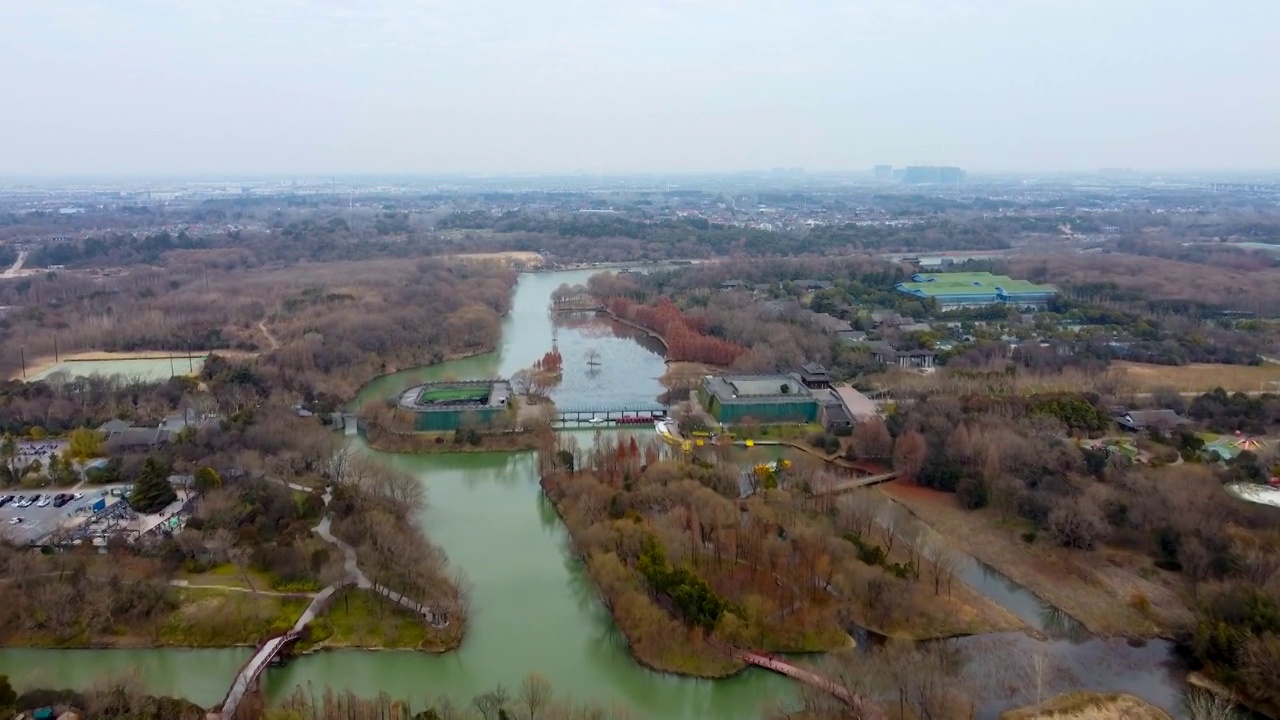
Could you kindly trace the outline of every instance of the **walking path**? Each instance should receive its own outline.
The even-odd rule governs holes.
[[[264,321],[259,321],[256,326],[260,329],[267,340],[272,350],[277,350],[281,347],[278,341],[268,329],[265,325]]]
[[[813,492],[813,496],[821,496],[838,494],[852,490],[890,481],[897,477],[897,472],[890,472],[858,478],[834,484],[828,487],[819,489]]]
[[[20,251],[14,264],[5,270],[0,276],[0,277],[9,278],[16,277],[22,269],[28,256],[28,251]]]
[[[319,593],[305,592],[286,592],[259,590],[235,586],[216,584],[193,584],[189,581],[184,579],[176,579],[169,582],[173,586],[198,590],[205,589],[238,592],[280,597],[315,597]]]
[[[359,569],[355,550],[349,544],[333,535],[331,531],[332,516],[327,513],[313,530],[326,541],[338,547],[344,555],[344,579],[326,587],[318,593],[288,632],[268,639],[260,646],[239,671],[220,707],[217,717],[223,720],[231,720],[244,697],[256,684],[261,674],[284,648],[299,638],[307,625],[322,612],[340,587],[351,585],[374,591],[422,617],[435,627],[447,627],[448,619],[442,614],[437,614],[429,608],[387,588],[376,584]],[[332,488],[328,487],[322,497],[327,508],[332,499]],[[311,488],[290,483],[283,483],[292,489],[309,492]],[[223,589],[250,592],[242,588],[217,586]]]
[[[798,681],[833,695],[851,708],[857,711],[859,720],[887,720],[885,713],[878,705],[868,697],[854,693],[845,686],[814,671],[794,665],[777,658],[736,648],[729,647],[730,654],[738,660],[790,677]]]

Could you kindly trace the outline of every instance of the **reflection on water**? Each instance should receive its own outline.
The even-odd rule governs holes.
[[[382,692],[413,699],[446,694],[461,702],[500,683],[511,689],[532,669],[546,675],[557,689],[579,698],[621,702],[633,708],[637,716],[657,719],[756,717],[763,700],[797,697],[793,682],[755,669],[725,681],[699,681],[651,673],[630,659],[620,634],[596,596],[580,562],[569,554],[567,533],[537,485],[536,464],[531,454],[479,454],[417,456],[380,454],[397,467],[420,477],[429,490],[429,507],[423,520],[433,539],[445,548],[454,566],[465,570],[472,588],[473,612],[469,635],[460,651],[441,656],[412,653],[329,652],[306,658],[266,673],[267,694],[277,698],[301,683],[346,688],[368,696]],[[971,658],[969,670],[984,690],[980,697],[983,718],[994,718],[999,710],[1065,690],[1082,688],[1137,694],[1181,718],[1181,673],[1172,669],[1169,643],[1158,641],[1136,649],[1121,641],[1090,639],[1079,624],[970,557],[958,570],[958,577],[1052,639],[1046,643],[1015,632],[957,640]],[[656,340],[594,315],[553,321],[546,309],[552,289],[563,283],[584,283],[591,272],[522,275],[497,352],[384,377],[368,384],[351,404],[391,396],[410,385],[431,380],[505,377],[530,365],[556,342],[565,360],[564,381],[553,396],[561,406],[650,404],[662,390],[663,361]],[[141,667],[150,689],[213,704],[249,650],[206,651],[58,651],[0,650],[0,672],[19,677],[33,668],[55,668],[60,682],[41,680],[41,684],[83,687],[103,670]],[[773,459],[786,453],[779,448],[734,452],[738,458]],[[862,648],[870,647],[877,638],[857,627],[850,630]],[[601,364],[594,368],[587,363],[587,351],[598,350]],[[576,437],[585,447],[594,437],[582,433]]]
[[[1157,640],[1135,648],[1123,639],[1093,639],[1084,643],[1063,639],[1040,641],[1019,633],[999,633],[960,639],[956,641],[967,657],[967,675],[978,690],[979,718],[996,718],[1001,711],[1011,706],[1030,704],[1063,692],[1083,689],[1099,692],[1124,692],[1141,698],[1164,709],[1176,718],[1186,717],[1183,705],[1184,671],[1173,656],[1171,643]]]
[[[649,405],[664,391],[658,379],[666,372],[661,344],[645,334],[604,317],[583,313],[553,316],[549,311],[549,295],[560,283],[583,284],[593,271],[572,272],[522,275],[513,297],[512,310],[503,322],[502,342],[495,352],[433,366],[404,371],[376,379],[364,386],[347,409],[355,409],[368,400],[394,397],[409,386],[429,381],[510,377],[519,370],[529,367],[555,344],[563,357],[563,380],[552,392],[552,399],[561,407]],[[598,352],[598,366],[588,364],[588,351]]]

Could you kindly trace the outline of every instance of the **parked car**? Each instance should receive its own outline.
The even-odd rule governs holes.
[[[10,524],[15,525],[23,522],[24,519],[21,517],[14,517],[10,520]]]
[[[48,507],[53,501],[51,497],[45,496],[36,505],[41,508]]]

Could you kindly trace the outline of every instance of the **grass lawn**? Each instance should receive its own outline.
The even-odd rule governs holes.
[[[284,632],[291,628],[310,602],[309,598],[288,598],[233,591],[184,588],[179,589],[180,604],[161,629],[159,635],[160,644],[185,647],[224,647],[243,644],[254,645],[266,637]]]
[[[1111,372],[1121,373],[1125,379],[1133,384],[1136,392],[1150,392],[1158,388],[1172,388],[1184,392],[1205,392],[1221,387],[1230,392],[1240,391],[1247,392],[1280,392],[1280,365],[1265,363],[1256,366],[1196,363],[1179,366],[1158,365],[1123,361],[1116,361],[1111,364]]]
[[[246,582],[245,574],[240,571],[234,564],[224,563],[201,573],[194,573],[182,572],[176,578],[187,581],[190,585],[197,586],[201,585],[234,587],[257,590],[271,590],[270,578],[264,573],[252,569],[247,572],[249,582]]]
[[[482,401],[489,396],[490,388],[486,387],[477,387],[475,388],[448,388],[424,389],[419,396],[419,402],[423,404],[441,403],[450,403],[462,401]]]
[[[460,639],[460,629],[452,626],[439,630],[430,626],[419,616],[368,590],[348,587],[341,590],[336,594],[327,612],[313,622],[308,642],[309,646],[410,649],[440,652],[456,647]]]
[[[740,425],[734,426],[733,433],[736,438],[801,440],[816,433],[822,435],[825,431],[821,424],[814,423],[806,424],[791,424],[761,425],[755,428],[745,428]]]

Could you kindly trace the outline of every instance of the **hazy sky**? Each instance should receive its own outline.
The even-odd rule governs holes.
[[[1280,169],[1280,0],[464,0],[0,0],[0,174],[131,173],[557,172],[718,171],[797,166],[812,170],[863,170],[874,164],[957,164],[973,170],[1090,170],[1109,165],[1149,169]]]

